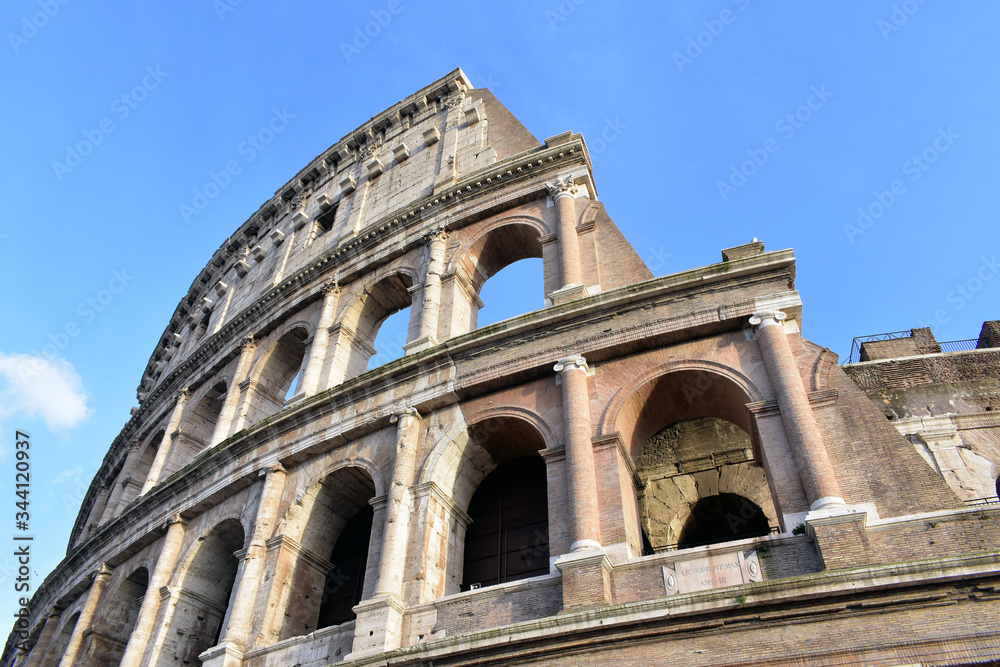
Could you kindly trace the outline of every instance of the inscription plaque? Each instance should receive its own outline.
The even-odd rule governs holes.
[[[670,595],[707,590],[763,580],[758,558],[756,551],[736,552],[714,555],[709,557],[676,562],[662,568],[666,594]]]

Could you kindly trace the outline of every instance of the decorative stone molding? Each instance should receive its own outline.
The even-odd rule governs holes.
[[[546,183],[546,187],[550,196],[554,199],[564,196],[570,196],[575,197],[579,190],[579,188],[575,182],[574,177],[570,175],[557,178],[555,181]]]
[[[777,310],[772,310],[768,311],[760,311],[753,314],[749,319],[749,323],[753,326],[755,331],[759,331],[762,328],[768,326],[781,325],[781,322],[785,320],[787,316],[783,311]]]

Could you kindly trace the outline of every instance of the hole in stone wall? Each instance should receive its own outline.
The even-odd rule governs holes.
[[[355,615],[352,608],[361,601],[364,585],[369,544],[373,521],[373,511],[370,505],[359,510],[345,525],[331,553],[329,560],[334,567],[326,576],[317,629],[337,625],[354,619]]]
[[[368,361],[367,370],[376,368],[389,362],[403,357],[405,353],[404,346],[408,340],[408,330],[411,312],[411,307],[406,307],[388,316],[380,325],[374,341],[375,352]]]
[[[496,273],[484,284],[480,293],[480,298],[484,305],[478,312],[477,325],[482,327],[539,309],[544,308],[543,281],[543,264],[541,258],[531,258],[513,262]]]
[[[767,517],[759,506],[743,496],[729,493],[723,493],[701,499],[694,505],[681,533],[678,548],[686,548],[767,535],[770,530]]]

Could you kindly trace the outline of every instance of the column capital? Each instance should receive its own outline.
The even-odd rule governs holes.
[[[442,226],[434,227],[423,234],[423,239],[428,243],[432,243],[436,241],[443,242],[447,241],[449,237],[449,233],[443,225]]]
[[[401,422],[407,418],[420,419],[421,415],[415,408],[411,407],[397,409],[390,418],[390,422],[393,423]]]
[[[256,342],[254,337],[252,334],[246,336],[240,340],[240,341],[235,348],[242,352],[245,349],[249,348],[251,351],[255,346]]]
[[[113,573],[113,569],[106,563],[101,563],[100,567],[96,571],[94,574],[95,581],[100,578],[102,578],[106,580],[110,578]]]
[[[757,311],[750,317],[749,322],[757,331],[767,326],[778,325],[788,317],[783,311],[777,310]]]
[[[554,199],[566,196],[575,197],[579,189],[572,175],[562,176],[558,178],[553,182],[545,184],[550,196]]]
[[[175,396],[175,399],[177,402],[186,401],[190,398],[191,393],[189,388],[186,386],[179,390]]]
[[[337,279],[334,278],[321,285],[319,289],[320,293],[325,295],[331,293],[337,294],[340,292],[341,288]]]
[[[574,370],[582,370],[588,375],[592,375],[592,370],[588,365],[585,358],[581,355],[572,355],[558,360],[554,367],[554,371],[562,374]]]
[[[181,524],[182,526],[186,524],[187,520],[182,517],[180,513],[174,513],[169,516],[165,522],[164,525],[168,528],[175,524]]]
[[[275,462],[264,466],[259,472],[259,476],[266,477],[276,473],[286,473],[287,471],[284,467],[280,462]]]

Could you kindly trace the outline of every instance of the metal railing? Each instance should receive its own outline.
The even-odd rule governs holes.
[[[964,501],[964,505],[971,507],[981,507],[1000,506],[1000,497],[996,496],[991,496],[989,497],[972,499]]]
[[[857,363],[860,361],[861,349],[862,344],[870,342],[881,341],[885,341],[911,337],[912,330],[884,333],[856,337],[853,340],[852,347],[848,363]]]
[[[977,337],[976,339],[971,339],[941,342],[939,344],[943,352],[953,352],[968,351],[976,349],[979,341]]]

